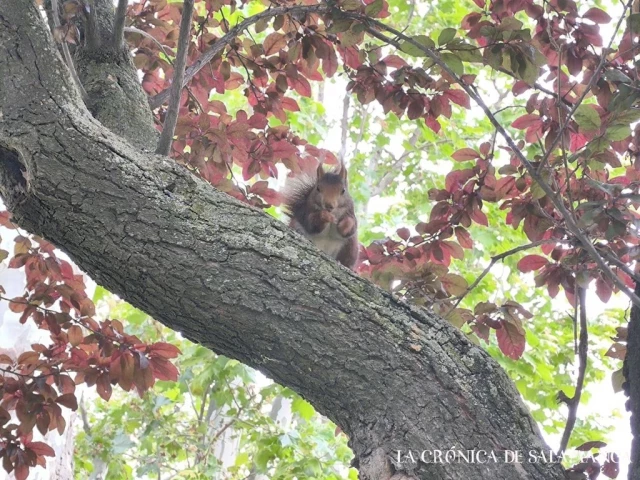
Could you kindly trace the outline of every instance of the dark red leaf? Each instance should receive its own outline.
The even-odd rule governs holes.
[[[459,161],[459,162],[472,160],[480,158],[480,154],[475,150],[471,148],[463,148],[453,153],[451,156],[454,160]]]
[[[604,447],[608,444],[607,443],[600,441],[589,441],[577,447],[575,447],[576,450],[581,451],[588,451],[595,448],[599,449]]]
[[[55,456],[55,452],[52,447],[45,443],[41,442],[30,442],[25,445],[29,450],[33,451],[37,455],[41,455],[53,457]]]
[[[179,349],[175,346],[171,344],[163,342],[158,342],[149,346],[148,351],[150,355],[155,355],[166,359],[175,358],[181,353]],[[264,182],[265,184],[268,182]]]
[[[517,267],[522,273],[527,273],[533,271],[538,270],[549,263],[547,259],[539,255],[529,255],[524,257],[518,262]]]
[[[519,359],[523,354],[525,347],[525,335],[518,327],[509,322],[504,321],[500,329],[495,330],[500,350],[509,357],[515,360]]]
[[[60,396],[56,399],[56,403],[64,406],[74,411],[77,410],[78,406],[77,399],[74,393],[69,393]]]
[[[612,19],[607,13],[600,9],[595,7],[591,7],[583,16],[583,18],[586,18],[598,24],[605,24],[611,22]]]

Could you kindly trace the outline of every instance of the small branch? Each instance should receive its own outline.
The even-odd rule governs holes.
[[[88,420],[87,413],[84,403],[84,394],[82,394],[78,405],[83,426],[83,428],[86,434],[91,437],[92,435],[91,428]]]
[[[567,423],[565,427],[557,454],[560,455],[566,450],[577,418],[577,411],[580,401],[581,395],[584,385],[587,364],[588,340],[587,320],[586,311],[586,290],[581,287],[577,287],[579,304],[580,334],[578,350],[579,366],[578,377],[576,385],[576,389],[573,397],[569,398],[562,392],[558,394],[560,399],[566,403],[568,407],[568,412]]]
[[[341,123],[341,146],[340,150],[339,155],[340,162],[344,165],[345,158],[346,154],[349,122],[348,124],[349,114],[348,116],[350,101],[350,97],[349,93],[346,93],[343,100],[343,113]]]
[[[87,100],[87,93],[82,84],[77,73],[68,45],[64,38],[61,43],[61,46],[65,60],[75,84],[79,90],[83,100]],[[53,21],[55,29],[62,29],[59,14],[58,0],[51,0]]]
[[[401,155],[391,166],[389,170],[384,174],[382,178],[371,190],[371,197],[380,195],[391,183],[397,175],[397,170],[401,168],[406,160],[413,151],[406,148]],[[419,125],[414,131],[409,140],[410,145],[414,148],[420,135],[421,130]]]
[[[243,31],[252,25],[263,19],[270,18],[281,15],[292,14],[325,13],[329,11],[329,6],[322,4],[317,5],[301,5],[290,7],[283,7],[271,8],[248,18],[231,29],[222,37],[212,44],[208,50],[186,70],[183,81],[183,85],[187,83],[206,65],[220,52],[228,45]],[[167,88],[150,99],[149,102],[152,109],[156,109],[167,101],[170,95],[170,88]]]
[[[359,146],[363,139],[366,127],[368,120],[369,113],[368,106],[364,106],[360,103],[360,127],[358,135],[354,147],[353,158],[358,154]]]
[[[640,276],[632,271],[630,268],[615,255],[611,252],[601,249],[600,251],[603,257],[608,261],[613,264],[626,274],[633,280],[637,283],[640,283]]]
[[[184,83],[184,79],[187,56],[191,35],[192,18],[194,7],[194,0],[184,0],[183,7],[176,58],[174,66],[174,74],[170,90],[170,97],[169,106],[166,114],[162,132],[157,146],[156,153],[163,155],[169,155],[175,129],[179,114],[181,93]]]
[[[173,62],[170,57],[170,53],[166,50],[165,46],[149,33],[143,30],[139,29],[135,27],[124,27],[123,31],[127,33],[133,33],[138,34],[152,41],[160,48],[167,58],[167,60],[173,67]]]
[[[87,45],[92,49],[98,49],[100,46],[100,40],[97,26],[96,13],[96,8],[94,0],[86,0],[84,4],[84,8],[83,10],[85,18],[86,24],[86,33],[85,31]],[[88,14],[86,13],[88,8]]]
[[[456,298],[457,300],[452,309],[457,308],[462,301],[485,277],[496,263],[511,255],[548,243],[556,242],[558,240],[549,239],[541,240],[517,247],[499,254],[492,257],[490,263],[476,279],[466,290],[463,294]]]
[[[124,34],[126,15],[127,8],[128,4],[128,0],[119,0],[115,16],[115,21],[113,35],[113,45],[114,49],[118,50],[122,48],[124,38]]]
[[[409,28],[410,25],[416,10],[416,0],[409,0],[409,14],[407,20],[407,27],[405,28]]]

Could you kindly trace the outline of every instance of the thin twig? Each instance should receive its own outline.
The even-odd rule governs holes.
[[[164,45],[160,42],[154,37],[146,31],[139,29],[135,27],[125,27],[124,32],[128,33],[132,33],[139,34],[149,39],[157,45],[161,49],[165,56],[168,63],[172,66],[174,66],[174,63]],[[190,86],[184,86],[191,98],[197,106],[201,114],[204,113],[204,109],[202,105],[198,99],[189,87]]]
[[[366,31],[372,36],[388,44],[400,49],[400,39],[421,51],[458,83],[463,90],[474,100],[507,143],[513,152],[532,178],[538,183],[565,221],[567,228],[579,241],[604,274],[636,305],[640,307],[640,298],[628,289],[599,254],[587,235],[580,229],[565,206],[563,202],[537,171],[532,164],[518,147],[513,139],[503,126],[499,123],[477,91],[472,87],[464,83],[439,56],[436,52],[396,29],[364,15],[344,11],[341,16],[362,22]],[[590,90],[604,65],[606,56],[624,18],[628,4],[615,29],[608,49],[603,49],[600,63],[594,72],[589,84],[568,115],[567,122],[573,115]],[[560,131],[544,157],[548,157],[565,131]],[[377,29],[383,30],[393,34],[397,38],[391,38],[381,33]]]
[[[243,31],[252,25],[263,19],[271,18],[276,16],[290,14],[325,13],[329,11],[329,6],[322,4],[317,5],[300,5],[289,7],[283,7],[271,8],[253,16],[249,17],[231,29],[222,37],[212,44],[208,50],[186,70],[184,75],[183,84],[187,83],[206,65],[220,52],[228,45]],[[170,88],[167,88],[150,99],[149,102],[152,109],[157,108],[166,102],[170,95]]]
[[[349,114],[350,96],[347,91],[343,100],[343,111],[341,123],[341,146],[340,150],[339,155],[340,162],[344,165],[346,154],[348,133],[349,127]]]
[[[128,0],[119,0],[118,5],[116,11],[114,27],[113,36],[113,46],[116,51],[122,48],[124,37],[124,30],[125,26],[126,14],[128,4]]]
[[[167,58],[167,61],[173,66],[173,61],[171,60],[169,52],[166,50],[165,46],[149,33],[143,30],[139,29],[135,27],[124,27],[124,32],[129,33],[133,33],[141,35],[148,39],[152,41],[160,48]]]
[[[192,17],[194,8],[194,0],[184,0],[182,16],[180,26],[178,46],[174,68],[174,74],[170,90],[170,95],[169,106],[166,114],[162,132],[157,146],[156,153],[163,155],[169,155],[178,118],[180,106],[180,101],[184,80],[186,62],[188,50],[191,38]]]
[[[567,422],[565,427],[557,454],[560,456],[567,448],[577,417],[577,411],[580,401],[581,395],[584,385],[586,371],[588,359],[588,337],[586,307],[586,290],[582,287],[577,286],[579,305],[580,333],[578,351],[579,367],[578,376],[575,393],[571,398],[566,398],[563,392],[559,392],[559,397],[568,405],[568,411]]]
[[[83,100],[86,100],[88,96],[86,91],[80,80],[74,65],[66,39],[62,39],[61,46],[65,60],[69,69],[73,79],[78,88]],[[55,29],[61,29],[61,24],[59,14],[58,0],[51,0],[52,10],[53,10],[52,15]]]
[[[519,246],[501,253],[492,257],[489,264],[470,286],[465,291],[462,295],[458,296],[457,300],[452,309],[457,308],[462,301],[484,278],[490,271],[495,264],[507,257],[520,252],[534,248],[547,243],[557,242],[557,240],[548,239],[544,240],[541,240],[524,245]]]
[[[81,396],[78,407],[80,411],[83,428],[86,434],[91,437],[92,435],[91,428],[88,420],[87,413],[84,403],[84,392]]]
[[[405,27],[405,31],[410,25],[412,20],[415,13],[416,7],[416,0],[409,0],[409,14],[406,22],[407,24],[408,25]]]
[[[359,132],[354,145],[354,149],[352,158],[354,158],[358,155],[359,146],[363,139],[366,128],[367,123],[369,114],[368,105],[364,106],[360,103],[359,113],[360,123],[360,127]]]
[[[152,41],[161,49],[165,56],[168,63],[172,66],[174,66],[174,63],[164,45],[160,42],[154,37],[146,31],[133,27],[125,27],[124,32],[128,33],[132,33],[139,34]],[[204,109],[202,105],[190,88],[188,86],[184,86],[191,98],[197,106],[201,114],[204,113]]]
[[[421,129],[418,125],[414,131],[408,141],[412,148],[413,149],[405,149],[401,155],[396,159],[389,169],[371,190],[371,197],[380,195],[391,183],[397,175],[399,170],[412,152],[421,133]]]

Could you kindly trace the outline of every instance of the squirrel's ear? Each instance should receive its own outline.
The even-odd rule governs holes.
[[[316,173],[317,176],[317,180],[319,180],[323,178],[324,174],[323,164],[321,163],[319,163]]]
[[[347,170],[345,165],[343,164],[345,163],[341,163],[339,173],[339,175],[344,184],[346,185],[348,180]]]

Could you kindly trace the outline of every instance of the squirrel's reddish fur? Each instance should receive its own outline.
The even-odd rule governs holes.
[[[288,180],[284,195],[284,207],[290,218],[289,226],[310,239],[317,247],[348,268],[353,270],[358,259],[357,220],[355,216],[353,201],[348,192],[347,171],[343,165],[331,172],[325,172],[321,163],[313,175],[303,175]]]

